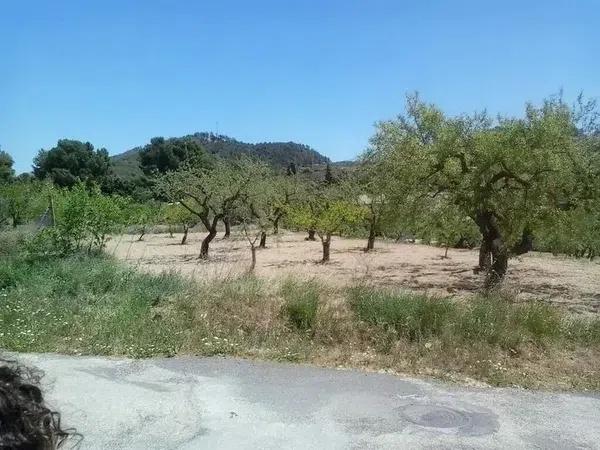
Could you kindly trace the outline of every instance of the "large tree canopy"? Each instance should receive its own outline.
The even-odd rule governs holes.
[[[39,179],[44,179],[50,177],[57,185],[70,187],[81,181],[86,182],[91,181],[100,183],[110,172],[110,162],[107,150],[103,148],[95,150],[91,143],[74,140],[63,139],[58,141],[57,146],[49,150],[40,150],[34,160],[33,173]]]
[[[426,104],[414,96],[408,98],[406,114],[395,120],[380,123],[368,157],[383,170],[391,171],[396,183],[389,196],[404,204],[407,198],[416,199],[422,204],[444,201],[456,207],[459,213],[469,217],[479,229],[482,237],[480,265],[488,274],[487,285],[494,285],[504,277],[511,249],[528,250],[527,246],[519,245],[525,235],[530,234],[540,222],[541,218],[573,201],[581,194],[581,182],[590,166],[589,157],[582,140],[580,123],[583,119],[579,111],[566,105],[560,98],[549,99],[540,107],[528,105],[523,118],[500,118],[493,120],[484,113],[449,117],[433,105]]]
[[[6,152],[0,150],[0,183],[10,181],[14,177],[14,173],[13,166],[14,162],[11,156]]]
[[[140,166],[146,175],[161,174],[171,171],[175,171],[181,168],[184,164],[192,165],[196,167],[209,165],[210,159],[198,142],[189,138],[177,138],[165,139],[162,137],[151,138],[151,142],[142,148],[140,152]]]

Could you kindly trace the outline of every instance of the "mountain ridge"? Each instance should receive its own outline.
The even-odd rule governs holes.
[[[172,139],[189,139],[198,142],[207,153],[224,158],[229,158],[240,155],[254,156],[265,161],[277,169],[285,169],[291,162],[299,168],[332,163],[330,159],[307,145],[291,141],[285,142],[269,142],[247,143],[228,136],[207,132],[197,132],[195,133]],[[139,166],[138,156],[143,147],[139,146],[110,157],[113,164],[113,172],[117,175],[124,178],[134,178],[143,174]]]

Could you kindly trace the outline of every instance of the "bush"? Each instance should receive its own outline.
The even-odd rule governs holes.
[[[315,281],[307,282],[300,282],[291,280],[287,280],[281,285],[280,294],[284,301],[284,312],[289,322],[297,329],[303,331],[313,330],[319,305],[319,300],[320,286]]]
[[[69,255],[83,251],[91,252],[103,249],[110,233],[119,231],[124,224],[128,203],[124,198],[103,196],[97,188],[88,189],[81,183],[69,190],[58,191],[54,198],[56,224],[39,232],[28,241],[25,247],[28,255],[33,258],[43,258]]]

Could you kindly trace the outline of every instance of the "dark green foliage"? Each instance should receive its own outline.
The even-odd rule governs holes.
[[[110,172],[110,160],[106,149],[95,150],[92,144],[88,142],[84,143],[76,140],[63,139],[58,141],[57,146],[49,150],[40,150],[34,160],[33,173],[39,179],[51,178],[55,184],[64,187],[74,186],[79,181],[100,183]]]
[[[318,284],[314,282],[299,282],[292,280],[287,280],[282,286],[280,291],[285,303],[284,308],[285,314],[289,322],[298,330],[307,331],[313,329],[315,324],[319,303],[319,294],[320,290]]]
[[[188,137],[184,138],[177,138],[165,139],[162,137],[151,138],[151,142],[142,148],[139,152],[139,164],[144,174],[149,175],[163,174],[170,171],[175,171],[187,164],[195,166],[210,166],[211,161],[198,141]]]
[[[295,163],[292,162],[287,166],[286,173],[289,176],[296,175],[297,173],[297,169]]]
[[[335,179],[332,174],[331,170],[331,166],[328,162],[326,165],[325,176],[324,178],[325,184],[329,185],[334,183],[335,181]]]
[[[207,154],[226,159],[238,158],[242,156],[248,156],[260,159],[268,163],[276,169],[285,170],[293,165],[294,171],[296,167],[326,164],[330,160],[308,146],[291,142],[284,143],[280,142],[251,144],[238,141],[230,137],[203,132],[178,138],[175,140],[197,143],[205,150]],[[141,148],[137,148],[112,157],[114,173],[121,177],[127,178],[140,176],[144,172],[139,168]]]
[[[13,166],[14,162],[11,156],[6,152],[0,150],[0,183],[8,182],[12,180],[14,176],[14,171]]]

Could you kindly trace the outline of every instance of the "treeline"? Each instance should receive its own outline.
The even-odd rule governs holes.
[[[596,104],[581,99],[574,105],[568,105],[560,98],[550,98],[539,106],[527,105],[523,117],[493,118],[484,113],[451,116],[414,96],[408,96],[405,115],[379,124],[368,148],[351,170],[333,170],[328,163],[319,179],[301,172],[292,160],[283,171],[251,155],[225,158],[209,152],[195,140],[154,139],[140,151],[139,168],[144,174],[144,196],[110,187],[110,166],[106,152],[75,141],[60,141],[55,149],[40,152],[34,162],[34,174],[47,182],[26,180],[9,182],[14,176],[5,162],[0,221],[14,226],[36,217],[48,201],[43,196],[34,212],[35,201],[23,201],[43,191],[39,185],[54,186],[67,206],[72,198],[79,198],[76,208],[63,207],[53,233],[75,234],[59,228],[71,215],[90,217],[85,241],[90,248],[102,248],[106,237],[120,227],[137,226],[141,239],[147,227],[158,222],[181,230],[184,244],[190,227],[199,224],[206,232],[199,250],[199,258],[209,258],[211,243],[222,223],[228,236],[231,225],[237,225],[247,240],[255,262],[257,248],[266,247],[268,235],[278,233],[281,226],[307,231],[307,239],[321,239],[324,263],[328,261],[334,235],[365,235],[365,251],[374,250],[377,237],[419,238],[445,246],[478,246],[480,258],[475,270],[484,274],[485,287],[494,287],[505,277],[510,257],[536,249],[592,259],[600,253],[600,136]],[[76,214],[82,204],[99,205],[86,213]],[[62,250],[81,249],[80,238],[66,246]],[[14,205],[24,205],[25,213]],[[52,245],[62,240],[52,237]],[[58,171],[56,161],[62,161]]]
[[[287,171],[289,166],[303,168],[303,172],[312,172],[312,167],[329,163],[329,159],[307,146],[291,142],[250,144],[241,142],[226,136],[209,133],[196,133],[179,138],[154,137],[147,145],[133,149],[120,155],[109,157],[107,149],[95,149],[92,143],[66,139],[59,140],[54,148],[47,150],[40,150],[34,161],[32,174],[23,174],[24,179],[31,176],[41,180],[49,179],[58,186],[70,187],[80,182],[97,184],[105,194],[114,194],[130,196],[140,201],[145,201],[153,197],[152,188],[155,175],[177,170],[185,165],[210,165],[214,159],[234,159],[242,157],[256,158],[265,162],[278,172]],[[7,171],[12,169],[12,160],[6,152],[0,159],[0,178],[10,178]]]

